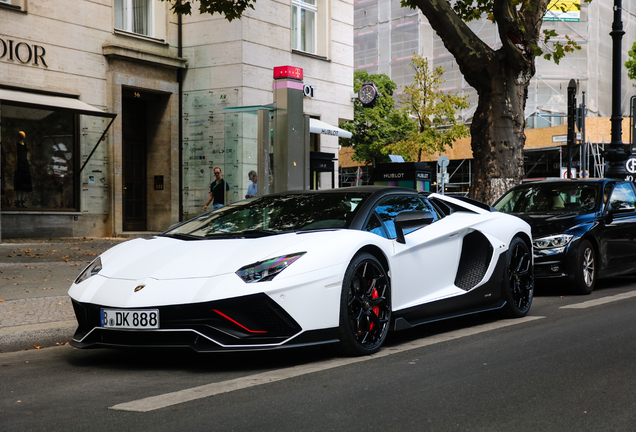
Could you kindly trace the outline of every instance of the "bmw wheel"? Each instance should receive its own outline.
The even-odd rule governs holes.
[[[574,284],[575,293],[588,295],[593,291],[597,275],[595,253],[593,246],[589,240],[583,239],[585,240],[581,240],[576,254]]]
[[[530,250],[527,244],[520,237],[515,237],[512,241],[508,253],[506,275],[504,279],[504,287],[506,304],[504,307],[503,312],[506,316],[514,318],[525,316],[530,309],[533,298],[534,284],[532,258]]]
[[[345,273],[341,297],[340,324],[340,348],[345,354],[355,356],[372,354],[378,351],[386,338],[389,329],[391,314],[390,282],[386,272],[381,263],[373,256],[367,253],[363,253],[355,256],[349,265]]]

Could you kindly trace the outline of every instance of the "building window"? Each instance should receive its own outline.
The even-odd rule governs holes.
[[[52,109],[39,109],[2,103],[1,110],[2,118],[1,135],[2,139],[1,168],[1,210],[43,210],[78,211],[78,193],[76,173],[78,171],[76,117],[74,113]]]
[[[9,9],[10,9],[23,12],[26,11],[26,7],[25,0],[0,0],[0,5],[4,6],[5,5],[9,7]]]
[[[115,28],[121,30],[147,36],[154,36],[153,31],[153,4],[152,0],[115,0]]]
[[[318,12],[316,4],[316,0],[292,0],[292,49],[307,52],[312,54],[316,54],[317,16]]]

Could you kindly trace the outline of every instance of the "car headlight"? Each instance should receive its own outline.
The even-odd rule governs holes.
[[[558,248],[566,246],[571,240],[575,236],[566,234],[560,234],[562,235],[551,236],[537,239],[533,240],[533,246],[537,249],[545,249]]]
[[[307,252],[301,252],[299,253],[291,254],[278,257],[250,264],[241,268],[236,273],[244,282],[248,283],[266,281],[272,280],[277,275],[303,255]]]
[[[75,280],[75,284],[78,284],[99,273],[102,269],[102,265],[100,257],[98,257],[90,263],[80,274]]]

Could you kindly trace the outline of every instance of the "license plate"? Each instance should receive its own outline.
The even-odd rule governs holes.
[[[150,309],[132,310],[128,309],[124,310],[118,309],[101,309],[101,327],[107,328],[128,329],[159,329],[159,310],[155,309]]]

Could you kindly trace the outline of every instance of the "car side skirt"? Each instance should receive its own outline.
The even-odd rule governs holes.
[[[505,253],[500,255],[491,278],[486,283],[463,294],[449,298],[436,301],[394,312],[392,330],[404,330],[419,325],[466,315],[500,309],[506,304],[503,280],[505,273],[506,260],[507,254]]]

